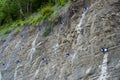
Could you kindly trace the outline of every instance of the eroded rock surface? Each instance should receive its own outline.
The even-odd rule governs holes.
[[[67,11],[63,10],[63,14],[61,13],[63,21],[64,24],[58,24],[54,27],[52,32],[51,33],[48,37],[42,37],[42,30],[36,39],[35,41],[35,37],[37,36],[38,30],[29,28],[28,30],[21,30],[19,34],[6,38],[8,40],[6,44],[5,41],[1,40],[0,45],[0,76],[0,80],[120,80],[120,0],[92,0],[85,2],[88,7],[88,9],[84,11],[83,11],[82,7],[83,5],[81,1],[82,0],[77,0],[72,3],[73,4],[66,5],[68,6],[64,8],[69,11]],[[108,49],[108,52],[102,53],[99,49],[103,47]],[[16,63],[16,60],[18,60],[20,59],[23,61],[20,63]],[[32,46],[33,46],[35,50],[32,54],[31,50]]]

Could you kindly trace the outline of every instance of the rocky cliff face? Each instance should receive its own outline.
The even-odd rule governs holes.
[[[85,1],[85,6],[88,6],[88,10],[87,8],[82,8],[83,4],[81,0],[77,0],[70,4],[66,5],[66,7],[61,10],[62,23],[60,24],[55,25],[52,31],[48,37],[42,37],[43,28],[40,30],[30,28],[29,26],[24,28],[25,29],[20,28],[20,33],[16,35],[12,34],[12,32],[3,40],[1,40],[0,45],[0,80],[120,80],[120,0],[97,0]],[[99,49],[102,49],[103,51],[102,53]],[[107,51],[104,51],[103,49],[107,49]]]

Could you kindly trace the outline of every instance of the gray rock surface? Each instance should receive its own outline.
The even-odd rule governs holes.
[[[63,12],[59,15],[63,16],[63,20],[64,20],[66,24],[62,24],[62,29],[58,32],[60,26],[59,24],[54,27],[53,32],[47,37],[42,37],[41,33],[38,37],[35,43],[35,47],[36,49],[34,53],[30,55],[30,51],[32,47],[32,42],[34,41],[35,37],[37,34],[38,30],[33,29],[29,29],[25,31],[21,30],[19,34],[18,34],[11,39],[13,40],[9,40],[7,44],[0,42],[0,80],[120,80],[120,0],[91,0],[86,2],[87,7],[88,5],[88,9],[87,11],[83,11],[82,6],[82,0],[77,0],[71,4],[68,3],[66,7],[63,8]],[[20,33],[25,35],[27,34],[26,38],[21,41],[19,45],[15,49],[15,45],[21,40]],[[99,49],[103,47],[104,48],[108,48],[108,52],[102,53]],[[15,62],[19,59],[23,59],[21,63],[17,63]],[[46,58],[46,60],[40,60],[44,58]],[[108,54],[107,58],[105,55]],[[69,55],[66,54],[69,53]],[[76,10],[75,12],[73,11]],[[81,15],[84,14],[83,16]],[[31,62],[30,60],[31,57]]]

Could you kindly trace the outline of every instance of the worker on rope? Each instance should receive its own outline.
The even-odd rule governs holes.
[[[42,61],[46,61],[47,59],[44,57],[41,58]]]
[[[23,61],[19,59],[19,60],[16,61],[16,63],[21,63]]]
[[[83,9],[85,12],[88,8],[86,5],[86,1],[84,0],[83,1]]]
[[[5,68],[6,66],[5,62],[4,64],[3,62],[2,67]]]
[[[42,30],[41,27],[38,27],[38,30],[41,31]]]
[[[66,57],[70,56],[70,55],[69,51],[67,54],[66,52]]]
[[[5,39],[1,41],[4,42],[2,43],[6,42],[6,39]]]
[[[103,53],[107,52],[109,50],[106,48],[100,48],[100,51]]]

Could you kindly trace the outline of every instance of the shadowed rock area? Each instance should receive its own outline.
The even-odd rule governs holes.
[[[13,35],[12,30],[6,38],[1,40],[0,43],[0,80],[120,80],[120,0],[86,0],[83,4],[83,0],[76,0],[72,2],[67,4],[66,5],[66,6],[61,9],[59,15],[61,18],[61,23],[55,24],[53,28],[51,34],[46,37],[42,37],[42,34],[44,30],[44,26],[42,26],[42,27],[38,25],[41,29],[40,31],[38,28],[32,28],[28,26],[23,26],[26,28],[20,28],[18,34],[14,34]],[[100,51],[101,48],[105,48],[108,50],[106,51]]]

